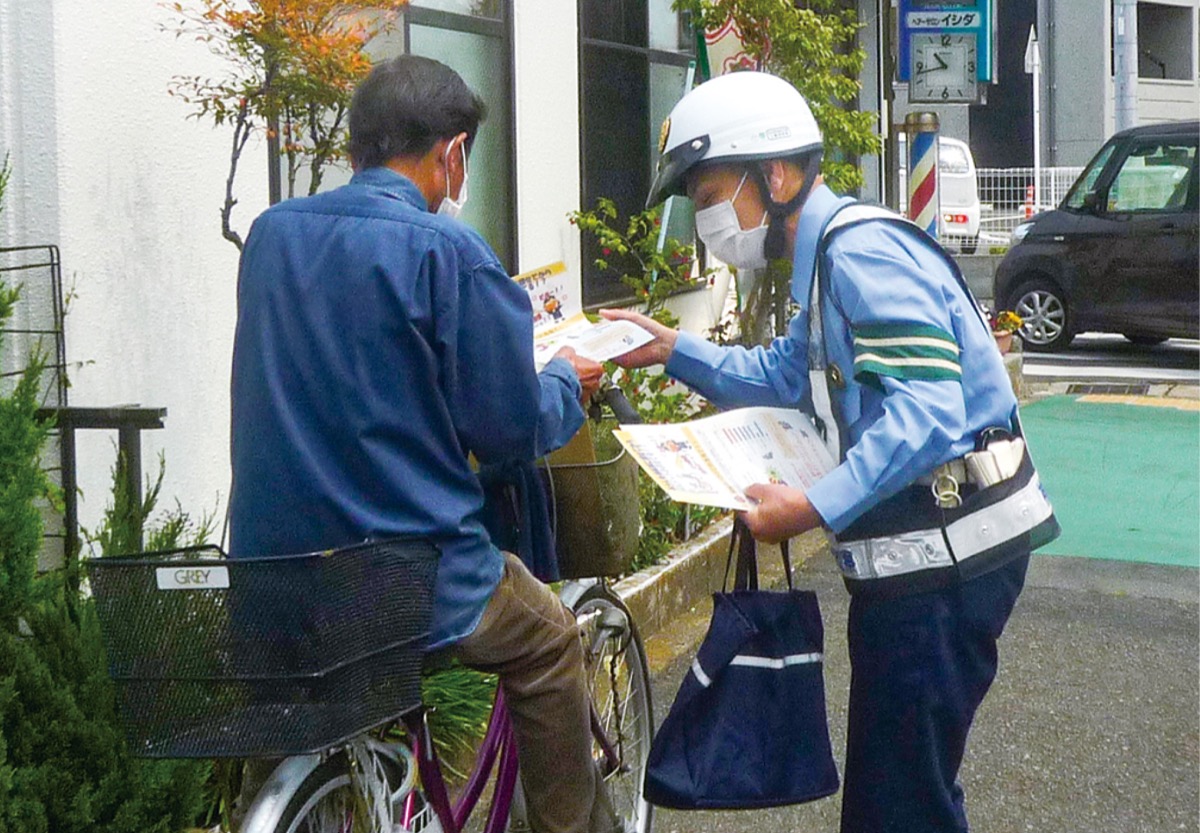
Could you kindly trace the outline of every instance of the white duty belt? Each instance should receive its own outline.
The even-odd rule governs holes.
[[[973,557],[1000,547],[1026,534],[1052,517],[1052,507],[1045,495],[1036,472],[1025,485],[1006,498],[941,527],[919,530],[898,535],[851,541],[833,540],[832,549],[839,568],[846,578],[859,580],[884,578],[926,570],[957,566]]]

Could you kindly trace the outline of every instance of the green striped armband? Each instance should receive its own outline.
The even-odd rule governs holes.
[[[854,375],[857,380],[870,384],[878,384],[878,377],[886,376],[900,379],[945,380],[961,381],[960,349],[952,334],[934,326],[909,324],[863,326],[854,330]]]

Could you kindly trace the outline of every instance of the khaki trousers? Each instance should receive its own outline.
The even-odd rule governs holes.
[[[589,699],[580,633],[574,616],[549,587],[537,580],[515,556],[505,553],[505,572],[475,631],[455,646],[455,655],[467,666],[499,675],[514,729],[530,823],[535,833],[607,833],[618,830],[605,789],[593,760]]]

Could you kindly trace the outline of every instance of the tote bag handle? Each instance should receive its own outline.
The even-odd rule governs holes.
[[[753,538],[740,515],[735,515],[722,588],[729,591],[730,570],[734,570],[733,590],[759,590],[759,583],[757,557],[757,543]],[[786,539],[779,544],[789,591],[794,589],[789,549],[789,540]],[[736,565],[734,558],[735,550],[737,554]]]

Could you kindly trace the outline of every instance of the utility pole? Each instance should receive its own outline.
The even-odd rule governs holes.
[[[1031,27],[1025,55],[1025,72],[1032,75],[1033,144],[1034,182],[1034,201],[1035,211],[1040,211],[1042,203],[1041,186],[1041,116],[1040,97],[1041,69],[1040,50],[1035,27]]]
[[[897,133],[894,80],[896,76],[895,55],[896,31],[896,18],[892,3],[887,0],[879,0],[879,28],[881,36],[881,73],[886,115],[885,122],[884,158],[886,162],[884,181],[885,204],[897,212],[900,208],[899,183],[899,170],[904,161],[899,158],[899,145]]]
[[[1114,43],[1115,123],[1116,132],[1137,126],[1138,37],[1137,24],[1137,0],[1114,0],[1113,11]]]

